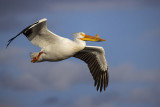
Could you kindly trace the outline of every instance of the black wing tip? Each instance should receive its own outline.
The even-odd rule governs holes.
[[[100,94],[102,92],[107,90],[105,89],[109,86],[107,84],[105,88],[104,86],[104,88],[97,85],[97,93],[99,90]]]
[[[6,48],[8,48],[9,44],[13,41],[14,37],[9,40],[7,45]]]
[[[24,29],[19,33],[8,41],[8,43],[6,47],[7,48],[13,40],[26,31],[30,26],[29,26]]]
[[[94,55],[95,57],[95,54],[92,54],[90,55],[88,51],[87,50],[88,47],[85,47],[84,49],[73,56],[74,57],[78,58],[82,60],[87,63],[91,73],[94,80],[94,85],[97,89],[98,92],[100,88],[100,92],[104,91],[103,90],[105,91],[107,86],[108,86],[108,66],[107,69],[104,70],[99,67],[101,66],[96,67],[97,62],[95,62],[98,60],[95,60],[95,61],[91,60],[91,58],[94,59],[92,58],[93,56]],[[91,61],[93,61],[92,63],[91,65],[90,62]]]
[[[21,32],[9,40],[7,45],[6,48],[9,46],[12,41],[22,33],[23,33],[24,30],[21,31]]]
[[[105,89],[108,87],[108,83],[106,86],[102,86],[98,85],[94,87],[97,87],[97,91],[99,91],[100,93],[107,90]],[[100,84],[99,82],[98,84]],[[104,84],[103,83],[103,85],[104,85]]]
[[[24,29],[18,34],[14,37],[9,40],[7,45],[6,48],[8,47],[13,40],[21,34],[24,33],[22,34],[26,35],[29,28],[34,25],[38,23],[44,22],[48,20],[45,18],[42,19],[29,26]],[[30,32],[29,31],[29,33],[30,33]]]
[[[109,79],[108,72],[108,67],[107,69],[104,73],[104,71],[100,71],[102,72],[97,76],[99,77],[95,79],[95,81],[94,86],[97,87],[97,91],[100,91],[100,94],[103,90],[104,92],[108,86]]]

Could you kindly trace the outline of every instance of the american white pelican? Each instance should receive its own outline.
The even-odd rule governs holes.
[[[60,61],[71,57],[75,57],[80,59],[87,63],[91,73],[95,82],[95,84],[93,84],[97,87],[97,91],[98,91],[100,87],[100,92],[101,92],[103,88],[105,90],[108,85],[108,69],[107,62],[106,62],[104,49],[102,47],[94,46],[86,46],[85,40],[86,41],[106,41],[103,39],[99,38],[99,36],[97,33],[96,36],[89,36],[82,32],[77,33],[73,33],[74,37],[74,41],[71,40],[57,35],[48,30],[47,25],[46,26],[47,19],[42,19],[29,26],[23,30],[17,35],[8,41],[7,47],[14,39],[22,33],[31,41],[31,43],[41,48],[41,51],[39,52],[34,52],[30,54],[31,60],[32,58],[31,62],[36,63],[34,62],[50,61],[54,62],[55,61]]]

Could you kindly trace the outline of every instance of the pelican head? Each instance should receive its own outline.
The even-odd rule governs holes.
[[[82,32],[77,32],[79,33],[75,33],[71,34],[74,35],[74,38],[77,38],[84,41],[96,41],[94,42],[107,41],[98,37],[100,36],[97,34],[95,36],[91,36],[86,34]]]

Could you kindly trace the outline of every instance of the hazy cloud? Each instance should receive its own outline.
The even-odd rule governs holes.
[[[15,101],[11,100],[5,100],[0,98],[0,107],[20,107],[20,105],[14,100]]]
[[[6,51],[6,54],[4,53],[0,55],[0,62],[4,65],[10,65],[15,72],[7,73],[7,70],[10,71],[11,69],[5,69],[5,72],[2,68],[1,70],[0,81],[2,87],[19,90],[42,90],[51,88],[52,89],[63,90],[67,88],[69,88],[76,84],[82,83],[86,84],[90,83],[90,84],[94,83],[94,82],[87,66],[84,62],[80,61],[81,62],[75,62],[70,60],[66,60],[59,62],[46,62],[38,63],[34,64],[29,62],[29,59],[27,60],[23,58],[21,59],[16,57],[19,56],[19,58],[23,52],[23,56],[24,55],[23,50],[18,49],[14,49],[14,50],[10,49],[10,50]],[[122,82],[123,83],[137,83],[135,82],[142,83],[157,83],[160,79],[160,73],[159,71],[155,69],[155,70],[150,69],[148,70],[139,70],[131,64],[123,64],[116,67],[110,67],[109,70],[110,83]],[[14,62],[14,58],[16,58],[16,63]],[[13,62],[9,60],[13,58]],[[4,64],[5,61],[9,61],[5,63]],[[15,74],[19,74],[20,75],[15,75]],[[16,69],[17,71],[14,70]]]
[[[13,69],[5,69],[5,71],[1,68],[0,75],[0,87],[13,90],[44,90],[48,89],[59,90],[64,90],[72,87],[73,85],[81,83],[86,84],[90,84],[94,83],[90,73],[87,67],[87,65],[82,62],[66,60],[59,62],[53,63],[55,62],[48,62],[38,63],[34,64],[23,58],[17,58],[17,56],[22,56],[20,55],[25,53],[18,52],[22,49],[14,49],[13,52],[11,47],[11,49],[7,50],[6,54],[0,55],[0,58],[4,57],[6,59],[12,57],[12,59],[17,59],[16,62],[17,63],[8,61],[2,65],[9,65],[18,71],[11,72],[9,71]],[[150,105],[154,104],[155,107],[159,105],[160,88],[159,84],[160,76],[159,70],[151,70],[153,69],[145,70],[146,69],[141,70],[137,69],[134,65],[126,63],[128,64],[123,64],[116,67],[110,67],[109,69],[110,81],[108,89],[118,82],[119,85],[124,84],[130,84],[134,88],[126,89],[130,87],[129,85],[125,85],[126,87],[122,86],[116,86],[106,93],[102,94],[98,94],[94,96],[81,96],[77,101],[67,105],[71,106],[82,107],[82,106],[93,107],[104,107],[108,106],[109,107],[113,107],[117,106],[121,104],[125,106],[135,104],[139,106],[142,103],[146,103]],[[62,105],[66,103],[55,97],[50,97],[44,101],[43,104],[50,105]],[[123,94],[122,90],[126,91]],[[149,84],[146,87],[145,84]],[[3,103],[4,105],[9,103]],[[86,87],[81,87],[84,88]]]
[[[28,0],[29,1],[21,0],[16,0],[12,1],[8,0],[1,0],[0,9],[0,13],[8,13],[8,12],[13,14],[16,13],[23,12],[21,13],[28,12],[44,12],[42,11],[47,10],[51,9],[47,7],[51,4],[57,7],[56,10],[58,7],[59,6],[63,8],[63,6],[67,7],[66,9],[71,7],[68,7],[69,4],[74,7],[71,8],[76,8],[77,5],[79,9],[80,5],[82,10],[83,8],[88,9],[91,7],[92,9],[97,8],[96,5],[97,3],[97,6],[102,5],[102,8],[105,4],[106,6],[106,8],[115,7],[119,7],[126,6],[124,7],[135,6],[156,6],[160,5],[160,1],[158,0],[141,0],[137,1],[133,0],[120,0],[122,1],[116,0],[80,0],[82,1],[76,0],[44,0],[46,1],[40,0],[36,1]],[[88,6],[87,8],[85,3],[87,3],[89,7]],[[93,6],[95,7],[92,7]]]
[[[148,102],[153,103],[159,105],[160,105],[160,85],[156,84],[153,84],[152,87],[148,88],[147,87],[143,87],[135,88],[133,91],[132,89],[131,96],[130,100],[135,102],[142,103],[147,103]]]
[[[54,14],[54,12],[71,11],[89,11],[113,9],[124,9],[142,7],[150,7],[160,6],[160,1],[158,0],[141,0],[137,1],[133,0],[120,0],[122,1],[116,0],[91,0],[80,0],[82,1],[76,0],[44,0],[46,1],[41,0],[37,1],[29,0],[28,1],[22,0],[13,0],[15,1],[7,0],[2,0],[0,4],[0,13],[1,17],[0,24],[0,30],[1,32],[5,32],[10,30],[16,28],[16,26],[23,26],[24,28],[24,23],[34,21],[44,17],[41,15],[48,14]],[[23,21],[22,19],[23,17]]]
[[[75,103],[73,107],[85,107],[83,106],[92,107],[98,107],[96,106],[101,107],[114,107],[114,105],[113,105],[108,101],[106,100],[109,99],[105,97],[105,98],[102,96],[84,96],[77,101]]]
[[[54,63],[55,62],[46,62],[38,63],[34,64],[29,61],[29,59],[27,60],[23,58],[20,58],[21,55],[26,55],[19,49],[15,49],[13,50],[11,49],[6,51],[6,53],[5,55],[5,51],[0,51],[3,54],[0,54],[0,61],[1,65],[5,65],[9,66],[10,69],[4,68],[6,69],[0,69],[0,74],[1,72],[0,79],[0,84],[2,87],[19,90],[41,90],[49,88],[61,90],[72,87],[72,85],[77,84],[82,82],[86,83],[92,81],[93,84],[94,82],[87,66],[84,62],[79,62],[77,63],[73,61],[74,62],[71,62],[68,60],[63,61]],[[10,72],[13,70],[15,72]],[[16,59],[16,64],[15,62]]]
[[[58,103],[59,101],[60,100],[56,97],[50,97],[44,101],[43,104],[46,105],[54,105]]]
[[[106,9],[106,10],[109,9],[122,9],[140,7],[157,6],[159,6],[160,4],[159,0],[152,0],[154,1],[148,0],[141,0],[137,1],[133,0],[120,0],[122,1],[116,0],[94,0],[92,1],[89,0],[85,1],[77,1],[67,2],[69,1],[65,2],[58,2],[54,4],[51,3],[49,6],[53,11],[67,11],[65,10],[72,11],[89,11],[87,10],[92,11]]]
[[[1,86],[12,89],[21,90],[41,90],[50,88],[55,89],[61,90],[72,87],[73,84],[77,84],[80,82],[85,82],[90,79],[92,79],[91,75],[90,75],[88,69],[87,71],[87,66],[85,71],[85,69],[78,68],[80,67],[84,68],[82,67],[84,66],[78,66],[78,64],[67,62],[63,62],[57,64],[53,63],[52,65],[50,64],[43,64],[33,65],[28,65],[20,70],[22,72],[21,75],[17,76],[11,76],[14,74],[8,74],[2,73],[0,80]],[[89,79],[88,76],[90,76],[91,77]],[[24,65],[19,64],[22,66]],[[87,65],[82,64],[85,66]],[[88,73],[86,72],[88,71]]]
[[[159,98],[160,90],[159,92],[160,87],[156,87],[156,84],[150,87],[138,86],[137,88],[137,86],[130,90],[127,90],[122,87],[117,87],[116,92],[115,91],[111,91],[106,94],[99,95],[93,96],[84,96],[80,98],[80,99],[76,101],[73,107],[75,106],[78,107],[86,106],[89,107],[98,107],[96,106],[103,107],[117,107],[121,106],[125,107],[132,106],[141,107],[141,106],[146,104],[147,107],[153,106],[155,107],[159,107],[160,103],[160,96]],[[126,91],[124,92],[126,93],[122,93],[122,90]]]
[[[13,60],[11,59],[15,57],[13,56],[18,56],[23,54],[27,52],[27,50],[22,49],[24,48],[17,47],[13,47],[15,48],[11,47],[6,49],[0,48],[0,65],[6,64],[10,62],[11,61]]]
[[[131,83],[137,82],[146,83],[144,82],[149,83],[157,83],[160,79],[160,74],[159,70],[155,69],[146,69],[142,70],[136,69],[137,68],[130,64],[123,64],[116,67],[112,68],[111,67],[110,74],[110,82],[123,82],[128,83],[132,82]]]
[[[155,43],[156,39],[159,43],[160,37],[160,28],[155,28],[157,29],[148,30],[150,31],[145,32],[143,36],[141,36],[140,40],[142,40],[148,42],[154,41]]]

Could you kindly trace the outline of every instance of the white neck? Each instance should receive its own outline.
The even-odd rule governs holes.
[[[74,38],[74,41],[78,47],[84,49],[86,45],[86,42],[82,40],[81,40],[78,38]]]

